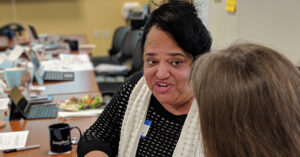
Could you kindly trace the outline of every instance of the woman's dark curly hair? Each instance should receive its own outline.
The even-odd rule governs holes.
[[[142,49],[144,49],[145,42],[148,34],[153,25],[160,29],[166,32],[171,35],[178,45],[185,51],[190,54],[194,57],[196,57],[204,53],[209,51],[212,43],[212,39],[209,32],[198,17],[197,12],[193,4],[189,2],[179,1],[171,1],[163,4],[152,13],[149,17],[145,25],[144,32],[141,43]]]

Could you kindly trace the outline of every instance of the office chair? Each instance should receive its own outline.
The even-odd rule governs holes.
[[[17,23],[9,23],[5,25],[0,28],[0,35],[6,35],[11,41],[13,37],[14,37],[15,33],[19,33],[17,34],[21,36],[23,31],[24,31],[24,27],[21,24]]]
[[[131,26],[122,26],[118,27],[115,31],[112,43],[112,46],[110,50],[109,51],[109,55],[112,56],[118,53],[119,53],[120,50],[123,42],[127,33],[131,28]]]
[[[112,44],[110,50],[107,52],[109,52],[109,56],[107,57],[92,57],[91,60],[94,66],[95,66],[101,63],[118,64],[119,64],[117,57],[119,55],[122,44],[124,41],[125,37],[127,33],[131,28],[131,26],[119,26],[115,31],[113,37]]]
[[[142,71],[143,69],[143,51],[141,45],[141,40],[139,40],[134,54],[133,57],[132,61],[132,65],[131,69],[128,73],[127,75],[129,76],[134,73],[138,71]]]
[[[127,33],[121,47],[121,49],[117,56],[116,55],[114,59],[118,62],[118,66],[119,65],[127,66],[128,71],[121,71],[123,72],[115,71],[106,71],[105,69],[105,72],[95,70],[96,75],[116,76],[123,75],[121,76],[126,76],[128,72],[129,71],[131,70],[133,58],[134,54],[135,54],[136,48],[141,37],[143,32],[142,30],[134,30],[127,32]],[[108,63],[106,62],[101,62],[103,63]],[[101,67],[101,63],[99,64]],[[111,63],[109,64],[113,64],[115,63]],[[94,66],[96,67],[99,65]],[[97,69],[99,68],[95,68]]]
[[[129,32],[128,32],[122,45],[120,58],[118,59],[121,64],[126,64],[132,67],[127,73],[122,73],[116,74],[116,73],[109,75],[111,74],[102,75],[104,74],[98,74],[96,77],[97,82],[100,90],[103,95],[108,95],[112,96],[120,87],[124,82],[126,78],[136,71],[141,69],[142,65],[142,55],[141,42],[140,44],[142,33],[144,32],[141,30],[134,30]],[[105,78],[109,78],[106,81]]]
[[[122,44],[120,57],[118,59],[121,64],[126,64],[128,62],[132,63],[133,57],[136,51],[137,46],[139,41],[141,38],[143,31],[139,29],[129,31],[125,38],[124,43]]]

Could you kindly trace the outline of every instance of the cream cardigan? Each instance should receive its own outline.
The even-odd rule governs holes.
[[[119,145],[118,157],[135,157],[138,145],[145,119],[148,110],[150,99],[152,93],[146,84],[144,77],[142,77],[134,88],[130,96],[126,112],[123,120]],[[173,153],[173,157],[203,157],[202,145],[201,138],[199,117],[198,110],[198,106],[195,100],[194,100],[191,107],[182,129],[178,142]]]

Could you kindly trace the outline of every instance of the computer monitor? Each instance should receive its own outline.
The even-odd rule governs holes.
[[[12,101],[12,103],[10,115],[10,120],[14,120],[22,118],[26,119],[30,119],[49,118],[53,118],[57,117],[57,113],[58,109],[55,103],[50,103],[36,104],[34,105],[32,104],[28,101],[26,99],[22,94],[20,90],[16,86],[10,91],[9,96],[9,97]]]
[[[39,37],[36,30],[34,26],[29,24],[28,26],[34,39],[38,41],[39,41]]]
[[[38,43],[43,44],[45,50],[54,50],[62,47],[62,46],[59,39],[60,39],[59,36],[55,35],[48,35],[50,34],[42,36],[41,35],[41,39],[39,36],[34,26],[29,24],[28,26],[33,38],[34,38],[34,40],[33,44],[34,44]]]
[[[68,71],[70,72],[54,71],[45,71],[43,67],[42,68],[41,63],[39,59],[38,54],[37,52],[31,49],[27,52],[27,54],[33,64],[34,68],[34,75],[39,85],[43,85],[44,81],[73,81],[74,79],[74,72]]]
[[[39,85],[43,85],[44,81],[43,79],[44,71],[42,67],[39,59],[38,56],[37,52],[31,49],[27,52],[27,54],[31,61],[34,67],[34,74],[35,78]]]

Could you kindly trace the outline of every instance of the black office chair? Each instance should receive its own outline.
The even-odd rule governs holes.
[[[124,41],[126,35],[129,30],[130,32],[131,26],[119,26],[115,31],[113,37],[112,44],[110,50],[107,52],[109,52],[109,56],[107,57],[92,57],[91,60],[94,66],[96,66],[101,63],[118,64],[119,64],[118,57],[122,44]]]
[[[133,58],[134,54],[135,54],[136,48],[141,37],[143,32],[142,30],[134,30],[127,32],[127,33],[121,47],[121,49],[117,56],[115,57],[116,61],[117,59],[118,65],[124,65],[128,67],[128,70],[126,71],[121,72],[111,71],[112,72],[108,71],[103,72],[101,71],[95,71],[96,75],[103,75],[116,76],[121,75],[126,76],[128,72],[129,71],[131,70]],[[105,63],[107,62],[103,62],[101,63]],[[94,66],[97,67],[98,65]]]
[[[119,58],[118,58],[120,63],[122,64],[126,64],[128,62],[132,62],[134,54],[135,54],[137,46],[142,35],[143,31],[139,29],[129,31],[125,38],[124,43],[122,45],[120,53],[121,53]]]
[[[109,55],[112,56],[118,54],[121,49],[122,44],[128,31],[130,31],[131,27],[132,26],[122,26],[118,27],[115,31],[112,43],[112,46],[110,50],[109,51]]]
[[[24,31],[24,27],[21,24],[17,23],[9,23],[5,25],[0,28],[0,35],[5,35],[11,40],[15,34],[16,33],[21,36],[23,31]]]
[[[142,68],[137,68],[137,66],[143,67],[140,64],[142,63],[141,58],[142,54],[140,42],[143,31],[141,30],[134,30],[129,32],[128,32],[122,45],[120,59],[119,57],[119,62],[122,64],[126,64],[132,67],[129,71],[125,73],[99,74],[96,77],[97,82],[100,90],[103,95],[110,95],[112,96],[119,88],[124,82],[126,78],[127,77],[131,74],[135,72],[135,70],[139,70]]]
[[[143,69],[143,54],[141,44],[141,40],[139,40],[134,54],[133,57],[132,61],[131,70],[129,71],[127,75],[129,76],[134,73],[138,71],[142,71]]]

